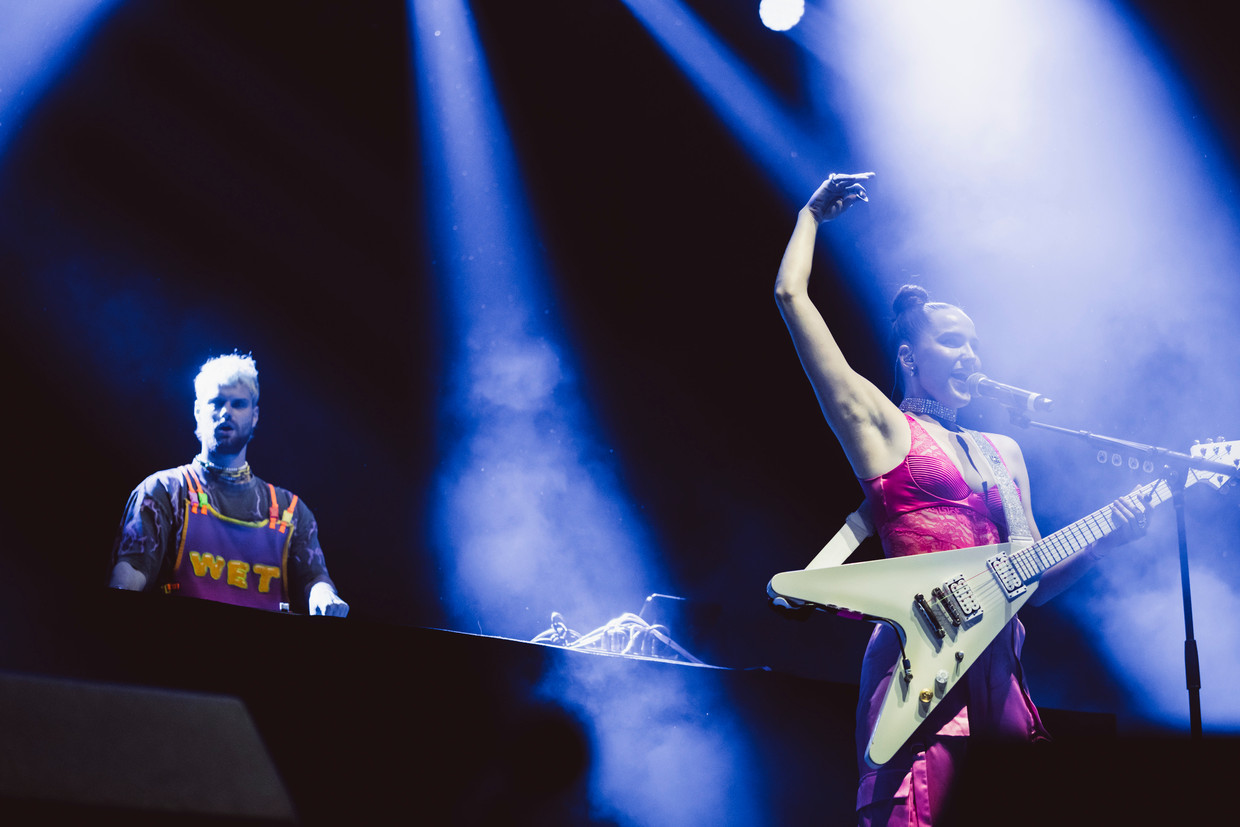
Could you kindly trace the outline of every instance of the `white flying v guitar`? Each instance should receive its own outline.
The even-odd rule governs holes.
[[[887,762],[953,687],[1039,586],[1040,576],[1047,570],[1116,530],[1109,505],[1036,542],[1022,541],[775,574],[768,587],[770,597],[781,597],[792,606],[806,606],[858,619],[891,622],[903,641],[903,655],[896,668],[866,752],[866,761],[875,768]],[[1240,442],[1219,441],[1192,447],[1193,455],[1240,468]],[[1152,507],[1172,498],[1168,483],[1161,480],[1135,488],[1125,499],[1129,501],[1144,500]],[[1220,489],[1231,476],[1192,470],[1187,473],[1186,485],[1204,482]]]

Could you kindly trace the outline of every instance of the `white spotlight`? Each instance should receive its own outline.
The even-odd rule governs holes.
[[[761,0],[759,7],[759,16],[766,27],[775,31],[785,31],[790,29],[798,23],[804,14],[804,0]]]

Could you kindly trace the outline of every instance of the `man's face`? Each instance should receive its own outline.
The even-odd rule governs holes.
[[[195,403],[196,433],[206,451],[224,454],[238,454],[248,443],[258,420],[259,406],[255,405],[248,389],[240,383],[219,387],[214,395],[209,398],[199,397]]]

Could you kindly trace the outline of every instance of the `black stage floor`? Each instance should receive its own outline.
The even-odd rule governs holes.
[[[84,823],[273,824],[293,823],[614,824],[591,800],[591,777],[597,761],[611,761],[609,772],[642,771],[649,755],[605,755],[598,737],[610,715],[633,717],[633,704],[617,703],[590,711],[582,693],[675,684],[676,694],[627,724],[635,728],[688,727],[730,733],[748,768],[746,798],[760,802],[761,823],[851,824],[856,776],[851,740],[857,688],[762,670],[723,669],[589,653],[502,639],[358,621],[270,614],[201,602],[101,591],[96,605],[28,647],[8,634],[0,679],[5,737],[0,756],[0,811],[9,823],[66,815]],[[1223,795],[1222,777],[1235,741],[1119,738],[1111,716],[1045,709],[1056,744],[1034,752],[978,743],[965,772],[957,824],[1157,823],[1156,817],[1205,815]],[[570,674],[590,676],[567,704],[550,691]]]

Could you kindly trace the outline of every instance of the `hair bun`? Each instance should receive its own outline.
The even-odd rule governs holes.
[[[905,284],[898,290],[893,302],[893,309],[895,316],[899,317],[908,310],[920,308],[929,302],[929,294],[921,285]]]

